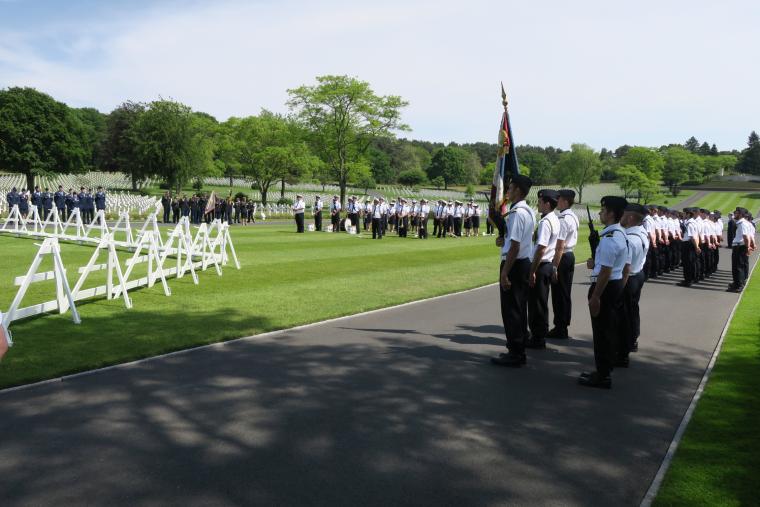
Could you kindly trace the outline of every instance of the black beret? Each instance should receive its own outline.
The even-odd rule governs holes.
[[[511,182],[523,191],[527,195],[531,188],[533,184],[532,180],[528,176],[519,174],[512,177]]]
[[[650,210],[654,209],[658,209],[658,205],[652,204],[649,204],[645,205],[645,207]]]
[[[736,210],[737,211],[743,214],[747,214],[749,213],[747,209],[742,207],[737,207]]]
[[[538,198],[550,201],[556,202],[559,197],[559,192],[555,190],[549,189],[540,189],[537,194]]]
[[[576,194],[574,190],[570,189],[561,189],[557,191],[559,196],[560,197],[568,199],[573,199],[574,201]]]
[[[625,211],[627,212],[631,212],[636,213],[642,215],[647,215],[648,213],[646,207],[640,204],[635,203],[631,203],[626,206]]]
[[[703,208],[699,208],[698,211],[702,213],[708,213],[709,215],[710,211],[708,210]]]
[[[626,199],[622,197],[618,196],[606,196],[601,199],[601,206],[607,208],[608,210],[612,210],[621,212],[624,211],[628,203]]]
[[[668,211],[668,208],[664,206],[661,205],[657,206],[657,208],[659,211]]]

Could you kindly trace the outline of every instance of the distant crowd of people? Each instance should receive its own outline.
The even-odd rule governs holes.
[[[163,212],[162,223],[177,223],[181,217],[188,217],[191,223],[196,224],[203,222],[209,223],[215,219],[234,224],[246,225],[255,222],[256,203],[245,198],[221,198],[207,194],[195,194],[190,197],[185,195],[175,196],[170,192],[166,192],[162,197],[161,202]]]
[[[26,219],[29,215],[31,209],[36,208],[41,219],[46,220],[54,208],[61,220],[67,220],[72,214],[74,209],[78,209],[83,222],[92,222],[96,211],[105,210],[106,206],[106,194],[103,187],[98,187],[96,192],[81,186],[79,193],[71,188],[66,192],[61,185],[55,193],[46,188],[42,191],[39,186],[35,186],[33,192],[23,188],[19,191],[15,186],[5,197],[10,211],[16,205],[22,218]]]
[[[482,213],[479,204],[471,200],[467,203],[458,200],[450,201],[439,200],[432,205],[425,199],[407,201],[404,197],[399,197],[394,201],[386,202],[383,197],[367,198],[363,202],[355,196],[349,197],[344,210],[338,196],[334,195],[329,206],[325,206],[320,197],[316,196],[312,208],[315,230],[321,232],[323,209],[328,208],[332,232],[339,232],[349,226],[355,227],[357,232],[372,232],[373,239],[381,239],[389,232],[395,232],[400,237],[415,237],[427,240],[429,223],[431,218],[433,222],[432,236],[442,238],[479,236]],[[303,196],[298,194],[292,208],[296,224],[296,230],[300,233],[304,232],[304,217],[306,206]],[[487,221],[486,234],[493,234],[493,226]]]

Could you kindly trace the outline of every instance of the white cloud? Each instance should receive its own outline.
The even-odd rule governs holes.
[[[754,28],[760,19],[760,9],[749,3],[640,2],[626,6],[602,1],[541,3],[472,1],[392,2],[340,2],[220,3],[151,9],[137,16],[42,28],[19,34],[0,34],[0,85],[32,85],[76,106],[91,105],[108,111],[124,100],[151,100],[160,95],[172,97],[221,118],[257,113],[261,107],[284,112],[286,89],[311,82],[315,76],[329,73],[352,74],[370,82],[379,94],[399,94],[411,102],[404,119],[414,128],[413,137],[445,141],[493,140],[500,110],[499,81],[504,80],[509,92],[517,142],[566,146],[577,140],[611,148],[623,143],[660,145],[695,135],[724,147],[740,147],[760,112],[757,94],[760,72],[754,68],[751,52],[755,44]],[[42,34],[57,46],[43,52],[34,43]]]

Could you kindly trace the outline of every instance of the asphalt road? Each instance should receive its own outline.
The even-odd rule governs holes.
[[[737,296],[724,291],[729,277],[729,250],[722,249],[720,272],[707,282],[690,289],[676,287],[677,275],[648,283],[643,291],[640,351],[633,356],[631,369],[614,371],[612,391],[583,388],[576,384],[578,372],[592,368],[590,322],[584,300],[587,287],[586,268],[577,268],[571,341],[551,343],[547,350],[531,352],[527,367],[516,370],[489,365],[489,357],[504,350],[496,286],[305,328],[250,338],[0,395],[0,498],[4,507],[38,505],[181,506],[237,505],[637,505],[651,482],[704,371]]]

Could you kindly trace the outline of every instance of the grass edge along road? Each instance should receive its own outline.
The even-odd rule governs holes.
[[[245,228],[235,227],[231,233],[243,270],[227,267],[219,278],[212,269],[199,274],[199,285],[193,285],[189,276],[169,280],[172,296],[164,296],[160,285],[130,292],[134,308],[126,310],[121,299],[94,299],[77,303],[83,324],[73,325],[70,314],[50,314],[12,323],[15,344],[0,364],[0,388],[19,385],[199,346],[359,313],[496,283],[500,255],[492,237],[431,239],[398,238],[391,234],[381,241],[372,241],[366,234],[356,237],[345,234],[318,233],[294,234],[292,225],[259,226]],[[25,274],[36,250],[33,239],[0,236],[0,308],[6,311],[16,292],[12,278]],[[85,266],[93,248],[62,243],[62,255],[72,288],[76,280],[78,266]],[[54,281],[34,283],[21,306],[53,299]],[[579,262],[585,260],[589,247],[581,241],[577,253]],[[103,282],[105,271],[95,273],[87,288]],[[492,322],[500,323],[500,315],[495,314]],[[120,251],[121,260],[131,254]],[[41,271],[52,268],[43,264]]]
[[[654,506],[691,505],[720,505],[733,506],[758,504],[757,479],[760,474],[760,371],[760,316],[756,309],[760,306],[760,270],[756,269],[729,326],[721,351],[703,393],[654,502]]]

